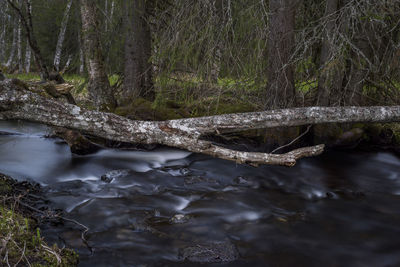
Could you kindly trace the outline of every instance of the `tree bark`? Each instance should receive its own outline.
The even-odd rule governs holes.
[[[295,99],[294,71],[293,66],[290,62],[294,47],[295,13],[297,0],[269,0],[269,9],[270,13],[269,20],[268,56],[268,82],[266,96],[266,108],[281,108],[293,106]]]
[[[10,52],[9,57],[5,65],[8,68],[10,68],[12,65],[14,61],[16,48],[17,47],[18,35],[18,27],[16,21],[18,20],[14,19],[13,31],[13,35],[12,44]]]
[[[31,49],[28,43],[26,44],[25,61],[25,72],[28,73],[30,72],[31,62]]]
[[[207,0],[206,5],[208,9],[210,14],[211,20],[215,29],[215,37],[214,45],[208,68],[210,73],[207,73],[207,79],[212,83],[217,84],[219,77],[221,69],[221,65],[222,53],[224,49],[223,35],[226,25],[229,20],[226,10],[230,9],[230,0],[226,1],[222,0]],[[227,7],[224,6],[227,5]]]
[[[63,18],[61,24],[59,36],[57,42],[55,54],[53,63],[54,67],[54,69],[58,72],[60,68],[60,64],[61,58],[62,48],[65,37],[65,34],[69,18],[69,14],[71,6],[73,1],[69,0],[66,7]]]
[[[81,0],[82,33],[82,36],[87,67],[89,76],[88,89],[90,97],[98,108],[102,110],[112,110],[115,106],[115,102],[104,64],[104,60],[99,33],[99,19],[97,13],[96,1],[92,0]]]
[[[79,74],[82,75],[84,74],[85,68],[85,59],[83,46],[83,42],[82,37],[80,33],[80,31],[78,31],[78,36],[79,54]]]
[[[18,71],[19,73],[23,73],[23,65],[22,48],[22,42],[21,25],[21,21],[19,18],[18,23],[18,34],[17,51],[17,55],[18,67]]]
[[[64,104],[46,98],[18,87],[12,79],[0,83],[0,119],[5,120],[18,119],[38,122],[54,126],[63,127],[111,140],[134,143],[151,144],[160,144],[188,150],[197,153],[202,153],[229,160],[233,160],[239,163],[260,164],[269,164],[293,166],[299,158],[318,155],[323,152],[324,146],[305,147],[283,154],[273,154],[237,151],[221,147],[200,138],[205,135],[226,132],[235,132],[253,129],[270,128],[286,126],[296,126],[323,123],[368,122],[400,122],[400,106],[384,107],[319,107],[297,108],[237,114],[230,114],[215,116],[164,121],[135,121],[109,113],[87,110],[74,105]]]
[[[126,27],[125,32],[125,65],[124,72],[123,95],[126,100],[132,100],[138,97],[143,97],[153,101],[155,96],[152,78],[152,68],[150,60],[152,47],[150,27],[147,19],[146,0],[135,0],[130,3],[125,2],[126,6],[125,23]]]
[[[5,59],[6,41],[5,43],[6,38],[6,34],[7,16],[7,10],[8,12],[5,2],[1,1],[0,2],[0,15],[2,26],[1,25],[0,42],[0,63],[1,65],[4,61]]]

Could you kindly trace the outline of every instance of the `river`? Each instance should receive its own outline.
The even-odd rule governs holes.
[[[202,244],[233,244],[237,259],[228,263],[208,265],[246,266],[400,266],[400,159],[393,154],[385,152],[358,152],[330,151],[318,157],[300,160],[295,167],[263,166],[257,168],[178,150],[163,148],[152,151],[137,151],[105,149],[88,156],[77,156],[71,154],[67,145],[60,140],[44,136],[50,132],[46,126],[24,122],[0,122],[0,171],[17,179],[40,183],[52,207],[63,209],[66,217],[73,219],[89,227],[87,238],[92,251],[82,242],[80,228],[72,222],[42,229],[47,240],[76,249],[80,256],[80,266],[183,266],[192,264],[181,255],[185,248]]]

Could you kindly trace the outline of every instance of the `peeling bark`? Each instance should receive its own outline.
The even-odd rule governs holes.
[[[63,104],[17,87],[10,79],[0,83],[0,119],[4,120],[19,119],[42,123],[54,126],[63,127],[110,140],[132,143],[151,144],[160,144],[205,154],[229,160],[256,165],[261,164],[269,164],[293,166],[299,158],[320,155],[323,151],[324,145],[305,147],[283,154],[273,154],[237,151],[221,147],[210,142],[200,139],[202,135],[224,132],[236,132],[251,129],[257,129],[325,123],[366,122],[400,122],[400,106],[356,107],[316,107],[298,108],[246,113],[230,114],[215,116],[164,121],[134,121],[127,118],[108,113],[87,110],[74,105]]]

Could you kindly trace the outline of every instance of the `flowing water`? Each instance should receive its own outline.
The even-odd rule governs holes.
[[[57,139],[45,138],[48,129],[41,125],[17,122],[0,122],[0,171],[19,180],[28,180],[40,183],[53,207],[64,209],[66,217],[76,220],[90,228],[86,238],[93,249],[92,253],[82,241],[80,227],[71,223],[43,229],[49,241],[75,248],[80,255],[80,266],[158,266],[191,265],[182,258],[182,249],[189,246],[222,242],[233,244],[236,249],[238,259],[222,265],[231,266],[400,266],[400,160],[392,154],[384,152],[379,153],[329,152],[317,158],[302,159],[295,167],[262,166],[257,168],[173,149],[159,149],[151,152],[114,150],[104,150],[89,156],[72,156],[66,144]]]

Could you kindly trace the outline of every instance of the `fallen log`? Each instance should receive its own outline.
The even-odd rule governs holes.
[[[0,120],[7,120],[18,119],[42,123],[53,126],[63,127],[106,139],[123,142],[147,144],[160,144],[187,150],[192,152],[205,154],[229,160],[256,165],[261,164],[268,164],[293,166],[299,158],[319,155],[324,151],[324,145],[305,147],[283,154],[273,154],[254,152],[246,152],[227,149],[201,139],[203,135],[215,133],[235,132],[253,129],[259,129],[286,126],[296,126],[321,123],[366,122],[389,122],[400,121],[400,106],[360,107],[310,107],[224,115],[164,121],[135,121],[114,114],[89,110],[74,105],[60,103],[14,86],[8,79],[0,83]]]

